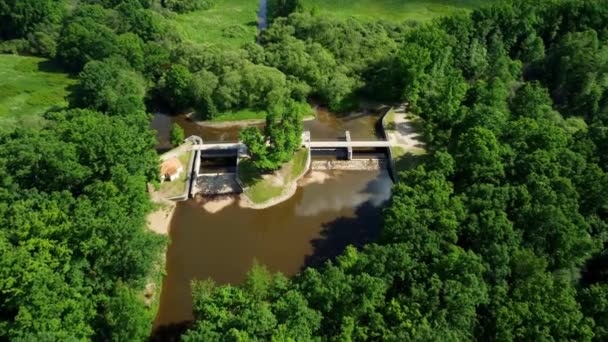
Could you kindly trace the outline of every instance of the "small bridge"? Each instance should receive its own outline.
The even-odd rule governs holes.
[[[312,149],[323,149],[346,148],[379,148],[390,147],[390,143],[387,141],[315,141],[313,142],[304,143],[303,146],[308,147]]]
[[[324,150],[347,149],[348,153],[347,156],[350,161],[353,157],[353,148],[386,148],[390,147],[390,141],[384,141],[373,140],[363,141],[352,141],[350,137],[350,132],[346,130],[346,140],[342,141],[311,141],[310,136],[310,132],[303,132],[302,146],[314,150]],[[208,151],[210,156],[220,156],[224,153],[240,154],[247,151],[247,147],[245,144],[238,142],[233,142],[231,143],[212,143],[198,144],[193,146],[192,149],[196,151]]]

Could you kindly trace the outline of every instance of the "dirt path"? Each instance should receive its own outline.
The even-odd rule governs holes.
[[[403,152],[420,152],[424,150],[424,146],[421,135],[417,132],[416,125],[411,115],[406,113],[406,105],[404,104],[395,109],[392,122],[388,122],[387,125],[386,132],[388,139],[393,147],[397,147],[403,150]]]

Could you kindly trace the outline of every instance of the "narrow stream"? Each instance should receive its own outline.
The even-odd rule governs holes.
[[[260,0],[258,14],[258,42],[259,40],[259,35],[262,30],[266,29],[268,24],[267,19],[267,0]]]

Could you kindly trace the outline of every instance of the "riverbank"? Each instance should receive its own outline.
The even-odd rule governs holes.
[[[176,204],[175,202],[168,200],[150,184],[147,186],[150,197],[155,209],[146,217],[147,227],[151,232],[165,236],[169,235],[171,223],[175,212]],[[154,322],[160,305],[160,299],[162,288],[163,277],[165,276],[166,262],[166,254],[168,246],[166,246],[158,256],[157,261],[149,273],[147,281],[142,293],[143,301],[150,315],[151,322]]]

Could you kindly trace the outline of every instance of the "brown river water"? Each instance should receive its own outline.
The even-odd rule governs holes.
[[[350,131],[352,140],[369,140],[380,139],[380,135],[377,128],[379,116],[379,111],[366,110],[343,115],[339,115],[332,113],[321,107],[316,109],[316,117],[312,120],[306,120],[304,123],[304,130],[311,131],[311,140],[337,140],[345,137],[345,131]],[[235,142],[239,140],[239,133],[243,127],[237,125],[233,126],[215,127],[200,125],[185,115],[180,115],[172,116],[161,113],[155,113],[152,123],[152,128],[158,131],[159,150],[166,150],[170,148],[169,137],[170,127],[172,123],[176,123],[184,129],[186,136],[195,135],[202,137],[204,141],[211,142]],[[255,124],[256,127],[263,128],[263,124]]]
[[[167,251],[166,274],[164,278],[159,311],[154,326],[160,327],[192,320],[192,301],[190,286],[192,280],[210,278],[221,284],[240,284],[255,259],[272,270],[292,276],[307,266],[317,266],[338,255],[349,245],[360,246],[377,238],[380,229],[382,207],[390,197],[392,182],[387,171],[369,171],[329,172],[311,171],[302,179],[295,195],[285,202],[264,210],[240,208],[238,196],[228,200],[223,208],[211,210],[201,198],[179,203],[176,208],[170,230],[171,242]],[[376,128],[378,113],[357,113],[340,117],[320,109],[316,119],[305,123],[305,129],[310,130],[313,139],[334,140],[343,137],[345,130],[349,130],[353,139],[378,139]],[[159,131],[159,150],[168,148],[168,128],[172,122],[176,122],[185,129],[187,135],[197,134],[207,141],[236,141],[241,128],[231,127],[218,129],[200,126],[183,116],[170,116],[156,113],[152,127]]]

